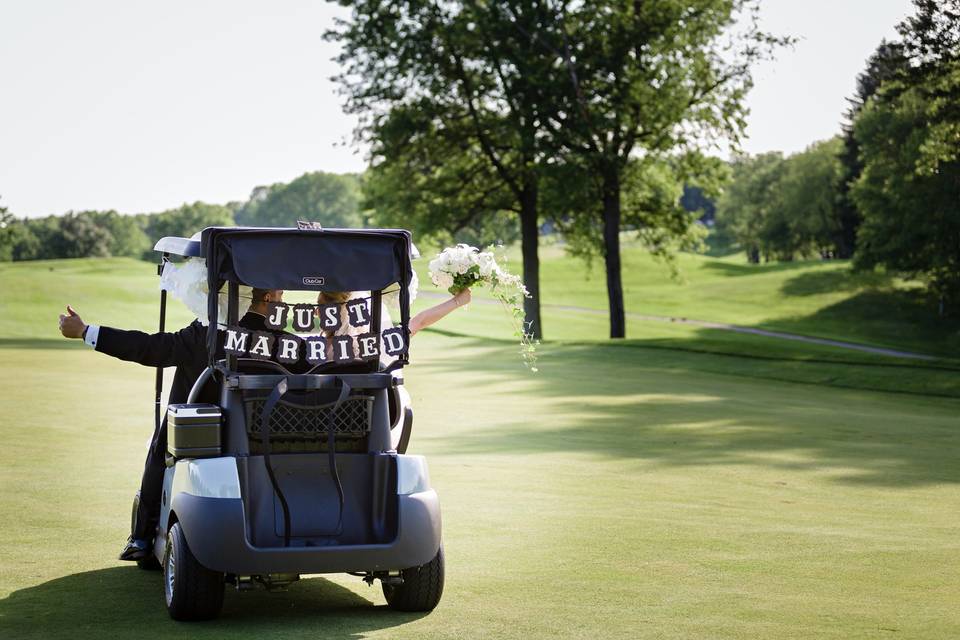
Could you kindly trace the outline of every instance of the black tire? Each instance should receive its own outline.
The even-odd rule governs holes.
[[[429,563],[421,566],[406,569],[401,572],[403,583],[398,586],[386,584],[382,585],[383,592],[389,606],[394,610],[409,612],[425,612],[432,611],[438,604],[442,595],[444,583],[444,556],[442,543],[436,555]]]
[[[175,620],[187,621],[211,619],[218,615],[222,607],[224,596],[224,574],[205,568],[199,563],[191,552],[179,523],[175,523],[168,532],[163,565],[163,576],[165,599],[169,615]]]

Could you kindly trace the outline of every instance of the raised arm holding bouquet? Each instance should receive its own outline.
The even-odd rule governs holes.
[[[429,263],[429,274],[434,285],[444,288],[456,297],[473,286],[486,285],[495,299],[500,301],[509,314],[513,325],[515,337],[520,340],[520,355],[525,365],[532,371],[536,372],[536,341],[528,331],[529,325],[524,318],[523,299],[530,296],[520,276],[509,273],[498,264],[492,251],[481,251],[475,247],[464,244],[459,244],[454,247],[446,248]]]

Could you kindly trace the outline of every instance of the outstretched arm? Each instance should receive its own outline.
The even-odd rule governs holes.
[[[410,320],[409,324],[409,328],[411,336],[420,330],[435,323],[447,315],[455,309],[471,302],[471,294],[470,289],[465,289],[446,301],[423,311],[419,313]]]

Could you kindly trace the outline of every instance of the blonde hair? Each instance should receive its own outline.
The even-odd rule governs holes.
[[[333,303],[342,304],[351,299],[353,292],[346,291],[348,292],[319,292],[317,300],[319,304],[328,304]]]

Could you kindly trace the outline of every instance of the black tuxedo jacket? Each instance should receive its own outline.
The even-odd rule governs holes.
[[[166,367],[175,366],[176,370],[169,394],[168,404],[183,403],[187,401],[190,390],[207,365],[206,337],[208,329],[197,320],[176,332],[148,334],[143,332],[122,330],[104,326],[100,327],[96,350],[120,359],[152,367]],[[264,316],[248,311],[239,321],[239,325],[249,330],[268,331]],[[197,398],[201,402],[216,402],[218,398]],[[223,358],[222,348],[218,347],[216,358]]]

